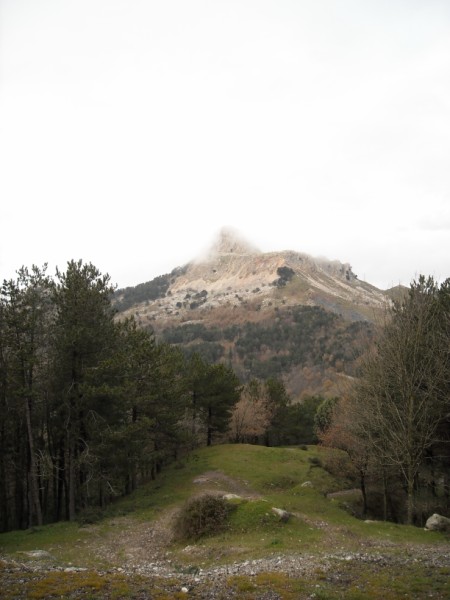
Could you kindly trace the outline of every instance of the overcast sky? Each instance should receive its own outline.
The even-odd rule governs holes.
[[[120,287],[139,284],[189,261],[206,248],[222,226],[231,226],[263,251],[290,249],[351,263],[358,276],[383,289],[401,283],[407,285],[420,272],[440,278],[450,277],[450,0],[0,0],[0,279],[12,277],[19,266],[49,263],[51,273],[73,258],[92,262]]]

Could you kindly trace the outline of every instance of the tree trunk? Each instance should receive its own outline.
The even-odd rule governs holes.
[[[407,511],[406,522],[409,526],[413,524],[414,510],[414,473],[412,467],[412,465],[408,465],[407,476]]]
[[[27,430],[28,440],[29,462],[29,477],[31,500],[31,504],[33,506],[38,526],[42,526],[43,523],[41,505],[39,495],[39,485],[37,476],[35,456],[34,453],[34,448],[33,435],[31,421],[31,412],[29,399],[25,399],[25,410]],[[31,506],[30,507],[30,513],[31,511]]]
[[[363,501],[363,511],[362,515],[364,519],[365,518],[367,514],[367,497],[365,481],[365,474],[364,470],[360,469],[360,487],[362,495]]]
[[[387,509],[388,503],[388,496],[387,485],[386,474],[384,470],[383,471],[383,520],[387,522],[388,513]]]
[[[75,494],[76,481],[75,472],[75,463],[74,450],[72,446],[69,450],[68,463],[69,461],[68,470],[68,498],[69,520],[71,521],[75,520],[76,511]]]
[[[207,431],[207,446],[211,446],[212,444],[212,411],[211,407],[208,407],[208,412]]]

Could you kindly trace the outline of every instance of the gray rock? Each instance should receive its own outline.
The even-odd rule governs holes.
[[[236,494],[230,493],[226,493],[228,494],[224,494],[223,497],[226,500],[241,500],[242,498],[242,497]]]
[[[302,486],[300,487],[312,487],[310,488],[314,487],[312,482],[310,481],[306,481],[300,485]]]
[[[272,512],[273,512],[278,516],[280,517],[280,521],[285,522],[287,522],[291,516],[291,513],[282,509],[274,507],[272,507]]]
[[[450,519],[436,513],[429,517],[425,526],[426,529],[434,531],[450,531]]]

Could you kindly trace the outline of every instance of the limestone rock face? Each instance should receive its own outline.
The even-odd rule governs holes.
[[[215,242],[207,252],[182,267],[175,268],[166,278],[168,283],[164,293],[155,299],[134,304],[128,311],[133,314],[138,311],[140,317],[165,326],[170,320],[174,324],[193,320],[198,321],[206,317],[213,322],[215,309],[219,309],[218,320],[222,319],[221,310],[235,309],[244,310],[247,320],[253,316],[258,319],[273,308],[298,305],[316,305],[341,315],[349,321],[372,320],[376,311],[384,310],[390,299],[384,292],[365,282],[359,280],[349,264],[323,258],[314,258],[306,254],[290,250],[273,252],[261,252],[231,229],[223,229]],[[120,301],[121,290],[116,294]]]
[[[357,278],[349,263],[313,257],[293,250],[262,252],[231,229],[223,229],[210,249],[188,263],[138,286],[116,291],[115,298],[119,319],[133,315],[140,326],[153,330],[156,335],[169,342],[189,346],[192,350],[209,352],[208,360],[228,359],[240,378],[261,376],[264,361],[277,377],[282,377],[290,394],[323,394],[326,386],[327,395],[339,395],[337,387],[353,375],[351,364],[371,334],[372,326],[385,312],[391,301],[389,294]],[[302,314],[316,316],[320,312],[326,325],[320,326],[319,317],[314,322],[317,345],[312,338],[301,358],[289,359],[293,353],[286,331],[296,328]],[[249,359],[244,342],[248,342],[253,356]],[[179,327],[184,330],[178,337],[175,332]],[[326,336],[336,338],[327,345]],[[342,353],[334,351],[344,343]],[[283,335],[286,339],[286,348],[281,345]],[[337,315],[329,320],[327,313]],[[275,333],[279,342],[273,344]]]

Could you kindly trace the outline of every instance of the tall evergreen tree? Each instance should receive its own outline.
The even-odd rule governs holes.
[[[63,481],[65,492],[67,514],[70,520],[74,520],[77,508],[87,506],[87,485],[91,461],[90,448],[91,439],[89,423],[96,418],[90,410],[88,389],[90,382],[89,377],[112,352],[114,345],[114,332],[113,311],[111,307],[111,298],[113,291],[109,275],[103,275],[90,263],[84,265],[81,260],[68,262],[66,273],[57,271],[57,281],[54,288],[53,299],[56,312],[54,351],[55,365],[55,416],[59,422],[58,447],[65,477]]]
[[[18,271],[16,280],[4,281],[1,289],[2,309],[1,319],[2,333],[1,351],[2,371],[1,383],[2,405],[6,419],[13,418],[15,435],[11,436],[4,429],[1,437],[3,446],[7,437],[11,441],[8,450],[13,452],[13,459],[16,466],[16,474],[14,483],[6,477],[6,466],[1,467],[5,476],[4,485],[8,487],[13,486],[16,499],[16,510],[19,523],[23,523],[23,518],[27,514],[28,525],[36,524],[41,525],[43,521],[41,493],[40,466],[38,456],[38,437],[42,437],[42,426],[44,406],[43,379],[44,364],[47,356],[47,345],[46,334],[49,318],[49,281],[45,274],[46,266],[40,269],[34,265],[31,270],[23,268]],[[22,438],[27,440],[26,447],[21,444]]]
[[[193,410],[196,416],[200,418],[206,429],[206,442],[209,447],[212,443],[214,435],[227,431],[233,408],[240,398],[240,382],[232,369],[222,364],[207,365],[199,356],[195,355],[191,359],[190,365],[191,373],[191,393]]]

